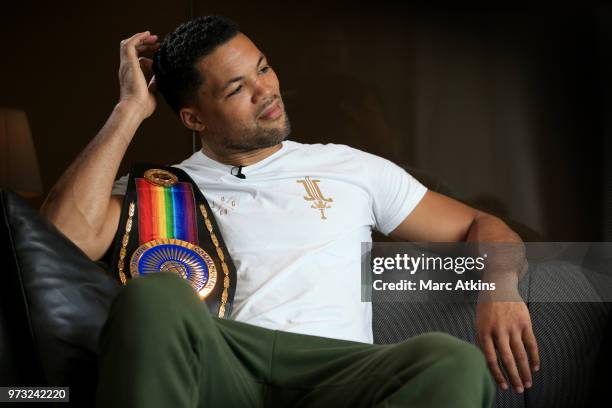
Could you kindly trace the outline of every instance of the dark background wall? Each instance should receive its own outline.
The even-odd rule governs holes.
[[[609,81],[612,9],[591,5],[574,8],[461,8],[445,5],[430,7],[371,1],[311,2],[185,1],[163,2],[158,0],[121,2],[114,0],[103,3],[82,4],[78,2],[28,5],[4,5],[0,17],[3,51],[0,60],[0,105],[22,108],[29,116],[46,193],[103,124],[118,98],[117,70],[119,41],[143,29],[163,36],[192,15],[221,14],[234,18],[269,58],[280,77],[283,94],[294,129],[290,139],[312,143],[343,143],[375,153],[439,178],[461,199],[523,225],[526,239],[585,241],[608,239],[612,236],[610,158],[610,85]],[[156,114],[141,126],[119,170],[123,175],[133,161],[177,163],[192,153],[192,138],[162,101]]]

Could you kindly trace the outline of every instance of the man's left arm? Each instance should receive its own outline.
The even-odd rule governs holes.
[[[508,387],[498,362],[500,359],[504,366],[514,389],[520,393],[532,385],[531,369],[536,372],[539,368],[539,359],[537,343],[533,331],[528,310],[523,300],[513,301],[482,301],[477,304],[476,329],[480,346],[483,351],[489,368],[497,383],[504,389]],[[519,236],[497,217],[475,209],[449,197],[428,190],[413,211],[388,235],[397,240],[420,242],[450,242],[515,243],[522,248],[523,244]],[[506,293],[520,299],[517,284],[524,267],[524,256],[506,266],[503,271],[497,270],[496,282],[500,282]]]

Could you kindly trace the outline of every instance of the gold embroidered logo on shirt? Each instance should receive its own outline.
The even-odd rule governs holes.
[[[331,208],[331,204],[330,206],[329,203],[333,202],[333,198],[328,198],[324,197],[318,185],[321,180],[313,180],[310,176],[306,176],[304,180],[297,180],[297,182],[302,184],[305,188],[307,195],[303,197],[307,201],[313,201],[311,208],[318,209],[321,215],[321,219],[328,219],[325,215],[325,210]]]

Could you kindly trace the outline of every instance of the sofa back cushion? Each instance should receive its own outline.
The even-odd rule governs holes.
[[[0,321],[5,326],[0,335],[9,335],[10,339],[0,339],[0,343],[5,340],[9,347],[14,347],[19,363],[19,377],[23,385],[70,386],[70,401],[76,406],[80,404],[93,405],[97,376],[98,336],[112,302],[121,285],[108,273],[103,264],[93,262],[74,244],[16,194],[8,191],[0,190],[0,201],[2,213],[0,231],[7,244],[2,246],[2,258],[5,262],[1,271],[0,298],[5,322]]]

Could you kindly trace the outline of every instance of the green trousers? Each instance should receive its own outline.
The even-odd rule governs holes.
[[[475,346],[443,333],[428,333],[391,345],[376,345],[273,330],[212,316],[185,281],[170,273],[156,273],[132,280],[115,299],[100,338],[99,382],[96,397],[97,407],[162,407],[166,408],[199,407],[241,408],[246,407],[455,407],[490,407],[494,397],[494,386],[481,353]]]

